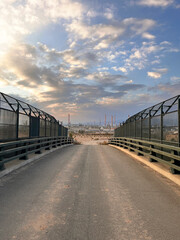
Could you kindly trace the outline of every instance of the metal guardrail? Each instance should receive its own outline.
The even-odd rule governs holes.
[[[162,144],[155,142],[148,141],[137,139],[121,137],[116,137],[109,139],[108,143],[114,145],[125,148],[138,153],[138,155],[143,155],[149,157],[149,161],[153,162],[154,161],[160,162],[170,166],[170,172],[174,174],[180,172],[180,147],[173,146],[164,144]]]
[[[28,154],[34,153],[39,154],[41,154],[43,149],[48,150],[50,150],[50,148],[55,148],[62,145],[69,144],[73,143],[73,139],[65,136],[61,136],[59,137],[51,137],[39,138],[22,140],[5,143],[0,144],[0,171],[4,170],[5,168],[4,164],[11,161],[19,158],[21,160],[27,160],[28,158]]]

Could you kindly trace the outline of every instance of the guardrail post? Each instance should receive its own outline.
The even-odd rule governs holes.
[[[56,143],[57,145],[57,140],[55,136],[53,139],[53,143],[52,148],[56,148],[57,147]]]
[[[149,161],[152,162],[158,162],[154,159],[150,157],[152,156],[156,156],[156,153],[152,150],[154,149],[154,145],[152,143],[150,146],[150,156]]]
[[[38,144],[36,148],[37,148],[37,152],[36,150],[35,154],[41,154],[42,153],[41,148],[41,143],[40,145],[41,141],[42,140],[38,140],[37,144]]]
[[[170,162],[172,162],[170,163],[178,166],[180,165],[180,162],[176,160],[173,158],[172,158]],[[178,173],[178,171],[172,167],[170,167],[170,171],[173,175],[174,174]],[[176,155],[178,155],[177,151],[171,150],[171,154]]]
[[[130,151],[134,152],[133,147],[131,143],[132,143],[132,140],[130,140],[130,144],[129,149]]]
[[[138,149],[139,151],[143,151],[142,147],[138,147]],[[139,152],[138,152],[138,156],[143,156],[143,154]],[[139,141],[139,145],[142,145],[141,141],[140,143]]]
[[[51,149],[50,144],[51,143],[47,143],[47,148],[46,146],[45,150],[50,150]],[[52,140],[49,138],[46,140],[49,142]]]
[[[24,144],[24,145],[26,148],[22,150],[22,153],[24,153],[24,156],[20,157],[19,160],[27,160],[28,158],[28,146],[27,148],[28,142],[27,142],[25,143]]]
[[[61,141],[59,136],[57,139],[57,146],[61,146]]]
[[[124,145],[127,145],[122,148],[127,149],[128,149],[127,144],[128,143],[124,143]],[[128,140],[124,139],[125,142]]]

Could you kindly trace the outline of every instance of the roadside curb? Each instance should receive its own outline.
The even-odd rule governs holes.
[[[110,144],[108,145],[112,147],[113,147],[121,151],[135,159],[146,165],[163,176],[167,178],[175,183],[180,186],[180,175],[174,175],[167,171],[169,170],[164,168],[166,167],[161,168],[161,167],[157,165],[157,163],[150,162],[144,157],[138,156],[134,153],[133,153],[126,149],[121,148],[121,147]],[[160,164],[159,162],[158,164]]]
[[[40,154],[41,155],[38,155],[27,160],[25,160],[21,163],[14,166],[10,167],[6,169],[1,172],[0,173],[0,178],[1,178],[6,175],[7,175],[12,172],[24,166],[29,164],[34,161],[39,159],[53,152],[62,148],[68,147],[74,145],[72,144],[66,144],[68,145],[63,145],[59,147],[55,148]]]

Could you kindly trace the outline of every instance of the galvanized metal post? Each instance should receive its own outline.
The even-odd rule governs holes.
[[[38,137],[40,137],[40,114],[39,112],[38,121]]]
[[[19,131],[19,103],[17,103],[16,117],[16,139],[18,139]]]
[[[140,139],[142,139],[142,115],[141,113],[140,122],[140,126],[141,124],[140,129]]]
[[[45,138],[47,135],[46,136],[47,132],[46,129],[47,127],[47,122],[46,124],[47,118],[46,116],[45,119]]]
[[[180,96],[178,99],[178,145],[180,148]]]
[[[149,110],[149,140],[151,140],[151,110]]]
[[[160,129],[161,127],[160,131],[161,143],[163,142],[163,104],[161,107],[161,118]]]
[[[31,136],[32,130],[32,123],[31,114],[31,110],[30,108],[29,117],[29,138],[33,137]]]

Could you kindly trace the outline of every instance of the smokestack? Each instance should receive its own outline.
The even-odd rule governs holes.
[[[68,114],[68,125],[69,127],[71,123],[70,122],[70,114]]]
[[[105,115],[105,128],[106,126],[106,113]]]
[[[113,116],[111,116],[111,128],[113,128]]]

